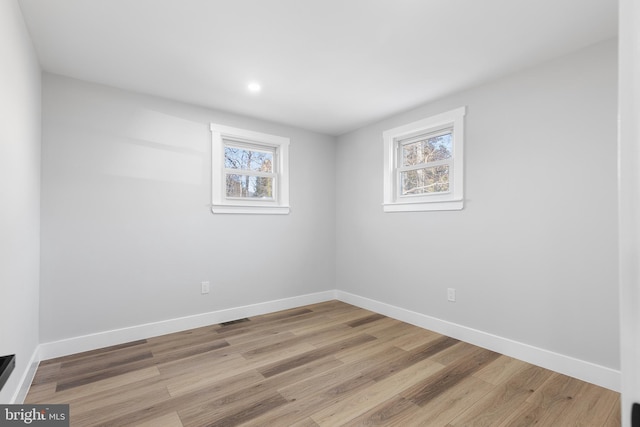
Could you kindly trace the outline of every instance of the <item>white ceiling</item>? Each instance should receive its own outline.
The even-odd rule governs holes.
[[[617,32],[617,0],[62,0],[19,0],[44,71],[287,124],[333,135],[342,134],[384,117],[615,36]],[[245,87],[250,80],[258,80],[264,88],[260,94],[250,94]]]

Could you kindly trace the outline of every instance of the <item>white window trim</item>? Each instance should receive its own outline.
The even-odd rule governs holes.
[[[466,107],[462,107],[385,131],[383,132],[384,150],[384,169],[383,212],[433,211],[452,210],[462,210],[464,205],[463,191],[464,153],[464,117],[466,113]],[[400,196],[398,164],[399,151],[398,147],[401,140],[447,128],[453,128],[453,144],[452,171],[450,177],[451,188],[449,192],[406,197]]]
[[[290,213],[289,198],[289,138],[236,128],[212,123],[210,127],[212,134],[212,213],[249,214],[286,214]],[[277,175],[274,199],[268,200],[256,200],[233,198],[226,197],[226,186],[224,160],[224,139],[237,141],[252,145],[269,147],[275,149],[275,165]]]

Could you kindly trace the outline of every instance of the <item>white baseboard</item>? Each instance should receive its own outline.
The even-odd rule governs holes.
[[[326,291],[317,293],[249,305],[189,316],[96,333],[52,342],[44,343],[39,346],[40,352],[40,360],[44,360],[134,341],[219,323],[288,309],[335,299],[335,291]]]
[[[337,290],[335,293],[338,300],[442,334],[551,370],[594,384],[619,392],[621,388],[621,375],[620,371],[550,351],[502,337],[412,311],[349,293]]]

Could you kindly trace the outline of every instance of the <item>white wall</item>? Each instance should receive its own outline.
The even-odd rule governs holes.
[[[335,284],[334,237],[335,139],[310,132],[47,74],[43,78],[42,286],[41,343],[67,338],[333,289]],[[290,214],[270,216],[212,214],[210,188],[211,122],[290,137]],[[211,281],[211,294],[200,294],[200,281]]]
[[[619,369],[618,290],[617,280],[616,105],[616,40],[604,43],[477,88],[471,89],[404,113],[340,137],[337,146],[337,285],[337,289],[612,369]],[[464,105],[468,106],[465,131],[465,209],[457,212],[382,213],[382,131]],[[457,303],[446,302],[446,287],[457,288]]]
[[[0,355],[16,354],[16,368],[0,393],[0,403],[13,402],[21,379],[30,369],[29,363],[37,347],[38,337],[40,214],[40,141],[41,108],[40,91],[41,83],[40,68],[17,2],[13,0],[0,1],[0,109],[1,124],[0,128]]]

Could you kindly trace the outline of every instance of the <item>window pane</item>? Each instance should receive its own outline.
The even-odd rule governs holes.
[[[259,151],[229,146],[225,146],[225,167],[233,169],[248,170],[267,172],[273,172],[273,152]]]
[[[432,137],[425,137],[424,139],[401,145],[402,153],[402,166],[408,166],[448,159],[452,157],[452,132]]]
[[[264,198],[273,199],[273,177],[263,177],[235,174],[226,174],[226,196],[229,197],[254,198]]]
[[[401,195],[409,195],[445,192],[449,191],[449,165],[439,166],[408,171],[401,173]]]

